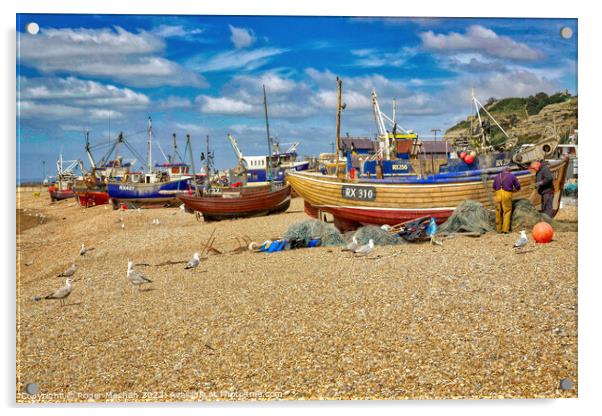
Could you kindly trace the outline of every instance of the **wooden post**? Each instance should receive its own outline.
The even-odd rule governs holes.
[[[338,91],[337,114],[337,118],[336,141],[336,169],[335,167],[336,176],[339,177],[339,162],[340,140],[340,133],[341,111],[341,97],[342,85],[342,81],[337,75]]]

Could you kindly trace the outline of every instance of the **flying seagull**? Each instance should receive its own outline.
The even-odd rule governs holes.
[[[521,248],[525,246],[528,242],[528,238],[525,230],[521,230],[523,231],[520,231],[520,235],[517,241],[515,242],[513,247],[516,248]]]
[[[77,268],[76,264],[72,264],[70,267],[61,273],[56,276],[61,277],[70,277],[74,275],[77,270]]]
[[[128,260],[128,266],[127,277],[130,282],[139,289],[141,285],[145,284],[152,283],[152,280],[148,279],[143,273],[138,272],[133,269],[134,265],[132,261]]]
[[[197,252],[196,251],[193,255],[193,257],[187,264],[185,268],[186,269],[190,269],[195,268],[199,265],[200,261],[199,253]]]
[[[82,243],[79,253],[80,256],[82,256],[86,254],[87,250],[84,244],[85,243]]]
[[[360,245],[355,235],[352,238],[352,242],[351,242],[341,251],[353,251],[357,250],[360,246]]]
[[[45,299],[51,299],[60,300],[61,306],[65,306],[65,300],[70,294],[72,290],[72,285],[70,284],[74,281],[68,277],[65,282],[65,286],[62,287],[58,289],[52,293],[46,296],[45,295]]]
[[[373,251],[374,245],[374,240],[370,238],[368,244],[361,246],[354,250],[354,254],[366,255]]]

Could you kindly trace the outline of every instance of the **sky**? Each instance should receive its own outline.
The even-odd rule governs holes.
[[[375,88],[382,111],[391,116],[393,99],[397,100],[397,121],[403,128],[413,130],[428,139],[433,128],[444,131],[471,113],[471,88],[482,103],[489,98],[522,97],[543,91],[549,94],[567,89],[577,96],[577,19],[399,18],[260,16],[207,16],[19,14],[17,18],[17,181],[43,178],[42,161],[46,161],[46,175],[54,174],[54,165],[60,152],[65,159],[85,159],[83,130],[89,130],[91,143],[98,146],[94,157],[100,160],[111,138],[122,132],[138,153],[145,157],[147,117],[152,116],[154,136],[166,155],[171,153],[172,133],[176,133],[181,153],[186,134],[191,134],[197,171],[207,134],[219,169],[234,166],[236,160],[226,135],[231,132],[245,155],[262,155],[267,151],[262,85],[266,86],[271,136],[284,148],[298,140],[300,156],[330,152],[336,136],[337,76],[342,79],[344,109],[341,122],[341,135],[374,136],[377,130],[371,110],[370,91]],[[33,21],[41,28],[36,35],[27,34],[25,27]],[[164,163],[162,152],[155,145],[152,162]],[[573,36],[568,40],[559,35],[562,27],[572,28]],[[135,157],[124,148],[120,153],[127,160]]]

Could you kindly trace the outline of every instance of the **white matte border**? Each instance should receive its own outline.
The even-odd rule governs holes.
[[[2,375],[1,380],[2,404],[11,413],[16,410],[25,414],[49,413],[58,415],[73,414],[130,414],[132,410],[150,415],[161,415],[174,410],[181,414],[215,413],[220,414],[242,413],[247,414],[330,414],[341,411],[348,415],[372,413],[400,414],[404,413],[439,414],[460,413],[464,415],[502,415],[527,412],[531,414],[589,414],[600,407],[602,369],[600,365],[602,302],[602,275],[596,261],[600,251],[596,243],[602,235],[599,227],[600,177],[593,172],[600,164],[602,136],[599,125],[602,93],[600,86],[600,42],[602,35],[600,16],[595,2],[587,2],[506,0],[497,2],[459,0],[449,1],[420,1],[412,2],[373,0],[365,2],[352,2],[348,0],[307,0],[303,1],[263,0],[225,0],[205,2],[186,0],[105,0],[101,2],[58,0],[20,0],[2,4],[2,89],[1,112],[5,143],[2,147],[3,184],[2,223],[3,237],[2,262],[5,266],[2,303]],[[375,16],[498,17],[566,17],[579,19],[579,110],[580,150],[579,259],[579,399],[551,400],[525,400],[369,402],[322,402],[171,404],[155,405],[137,404],[131,405],[61,406],[15,406],[15,212],[14,207],[15,163],[15,17],[17,13],[103,13],[154,14],[259,14]]]

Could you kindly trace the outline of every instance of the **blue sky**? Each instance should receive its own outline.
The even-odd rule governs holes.
[[[122,130],[139,152],[144,154],[146,119],[152,115],[156,138],[168,154],[173,131],[177,134],[183,147],[186,132],[192,135],[197,163],[207,134],[216,151],[216,167],[225,168],[236,163],[225,134],[233,133],[245,155],[263,154],[266,147],[261,84],[267,85],[271,133],[283,144],[300,141],[299,153],[305,155],[330,151],[336,128],[336,75],[343,79],[343,100],[347,105],[342,117],[342,133],[361,136],[376,134],[370,103],[370,90],[375,87],[383,110],[390,114],[393,97],[398,101],[398,124],[427,136],[432,128],[446,129],[470,113],[470,89],[483,101],[491,97],[525,96],[542,91],[550,93],[566,89],[577,95],[577,19],[489,19],[214,16],[58,15],[17,15],[18,173],[23,180],[42,177],[42,160],[46,161],[47,171],[52,169],[59,152],[67,159],[84,158],[82,129],[89,129],[92,143],[104,142]],[[26,24],[33,21],[40,25],[40,32],[34,36],[25,32]],[[575,35],[569,40],[561,38],[559,30],[568,25]],[[163,162],[163,156],[155,148],[153,160]],[[124,150],[123,157],[132,157]]]

